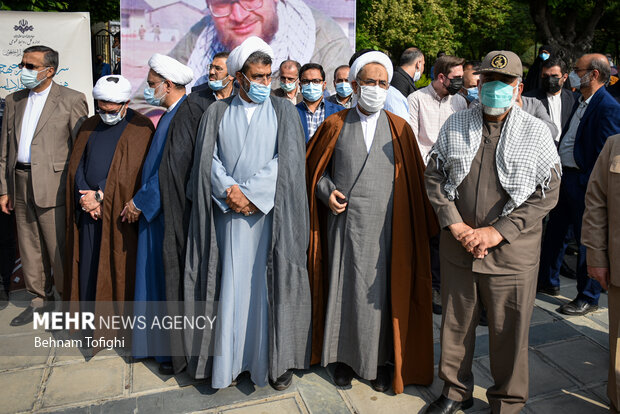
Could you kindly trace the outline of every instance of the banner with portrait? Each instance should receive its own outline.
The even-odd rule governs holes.
[[[275,76],[280,63],[289,58],[303,64],[311,62],[322,64],[325,70],[328,89],[333,89],[333,72],[340,65],[347,64],[355,46],[355,0],[349,0],[238,0],[121,0],[122,74],[128,78],[134,87],[134,106],[142,111],[144,103],[140,101],[149,67],[148,60],[153,53],[164,53],[191,67],[194,72],[194,79],[187,89],[208,82],[208,66],[216,53],[231,50],[251,35],[257,35],[269,43],[274,50],[275,58],[272,67]]]
[[[83,92],[86,96],[89,104],[90,114],[94,113],[92,94],[93,81],[92,72],[90,17],[88,12],[74,12],[68,13],[48,12],[0,11],[0,99],[4,99],[9,94],[24,88],[20,79],[21,71],[18,66],[21,61],[24,49],[30,46],[41,45],[50,47],[59,52],[59,66],[54,81],[61,85]]]

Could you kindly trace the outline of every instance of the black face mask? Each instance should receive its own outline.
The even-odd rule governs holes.
[[[462,77],[458,77],[458,78],[449,79],[450,83],[446,88],[448,91],[450,95],[454,95],[459,92],[462,88],[464,84],[463,78]]]
[[[542,87],[545,91],[549,93],[554,94],[561,90],[562,86],[559,82],[561,78],[557,77],[543,77],[542,80]]]

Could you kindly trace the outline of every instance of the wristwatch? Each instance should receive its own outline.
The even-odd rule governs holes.
[[[103,200],[103,193],[99,191],[96,191],[94,195],[95,200],[99,203],[101,204]]]

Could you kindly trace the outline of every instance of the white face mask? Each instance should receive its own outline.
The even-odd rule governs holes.
[[[384,89],[377,85],[378,86],[361,86],[359,92],[358,103],[366,112],[371,113],[375,113],[382,109],[385,103],[387,96],[388,90]]]
[[[102,113],[99,114],[103,122],[107,124],[108,125],[114,125],[118,123],[125,117],[126,113],[127,112],[123,113],[124,107],[124,105],[118,112],[114,114]]]
[[[568,78],[569,78],[570,86],[578,89],[582,86],[587,86],[590,81],[589,76],[591,72],[591,71],[586,72],[583,77],[579,77],[579,76],[574,70],[572,71],[571,71]]]

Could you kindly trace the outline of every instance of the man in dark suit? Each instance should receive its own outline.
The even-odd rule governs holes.
[[[568,89],[563,87],[568,78],[567,67],[566,63],[560,58],[556,57],[552,57],[543,62],[541,74],[541,81],[542,87],[522,94],[527,97],[534,97],[541,101],[552,121],[556,125],[558,132],[554,138],[557,144],[563,131],[567,127],[573,107],[575,99],[574,94]]]
[[[0,139],[0,208],[5,215],[14,209],[17,226],[19,249],[26,288],[33,296],[30,306],[11,321],[11,326],[20,326],[32,321],[34,311],[43,311],[52,307],[54,296],[51,285],[62,295],[64,245],[65,241],[65,192],[68,160],[79,126],[89,111],[84,94],[53,82],[58,66],[58,52],[46,46],[32,46],[25,49],[20,66],[22,84],[28,88],[7,95]]]
[[[604,86],[610,78],[610,66],[606,56],[598,54],[586,54],[579,59],[569,76],[571,86],[579,89],[582,95],[574,105],[569,121],[563,130],[558,149],[563,167],[563,174],[558,204],[550,214],[543,242],[538,282],[539,290],[543,289],[553,292],[559,291],[559,270],[563,259],[566,246],[565,240],[568,229],[572,225],[576,240],[580,243],[582,218],[585,208],[585,194],[588,180],[596,160],[608,137],[620,133],[620,106],[606,90]],[[584,315],[597,309],[601,288],[597,281],[587,276],[585,248],[579,243],[579,250],[577,268],[577,298],[559,307],[559,312],[569,315]]]
[[[425,60],[422,51],[416,47],[410,47],[403,52],[400,58],[399,66],[395,68],[391,83],[396,89],[402,93],[405,98],[418,89],[415,86],[415,82],[420,79],[421,75],[424,71]]]
[[[304,131],[306,143],[310,140],[322,122],[331,115],[343,109],[343,107],[328,101],[324,97],[326,85],[325,77],[325,73],[321,65],[314,63],[309,63],[302,66],[299,72],[299,80],[303,101],[296,105]]]

